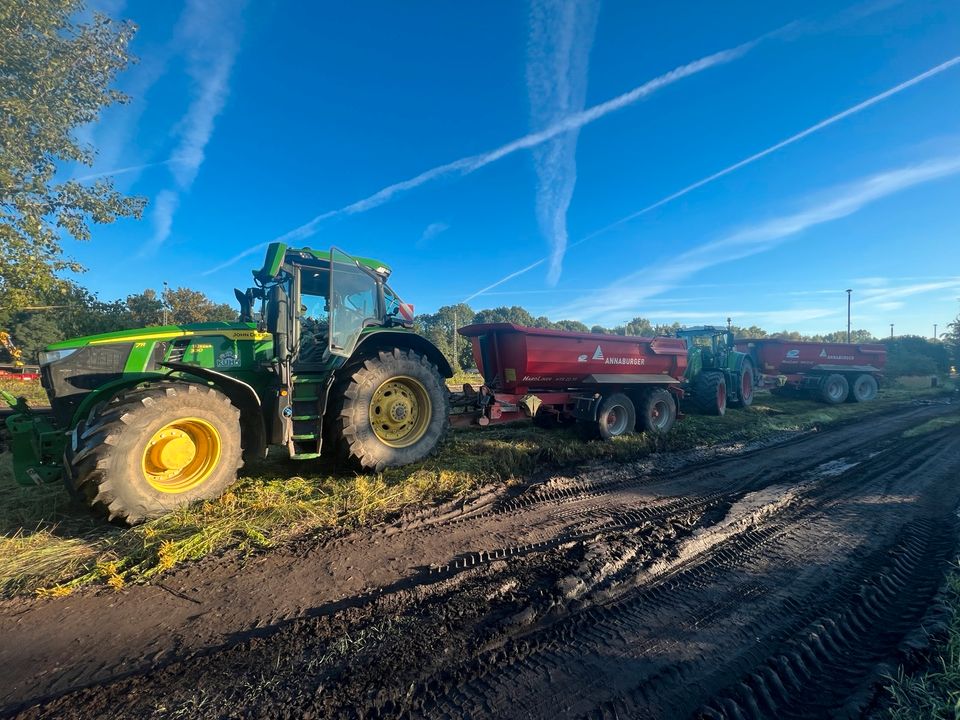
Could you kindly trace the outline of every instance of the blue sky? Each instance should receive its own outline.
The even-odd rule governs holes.
[[[357,3],[102,0],[91,4],[141,27],[132,47],[141,60],[118,83],[134,98],[79,134],[100,149],[96,166],[65,169],[77,179],[112,173],[119,188],[151,199],[143,220],[94,228],[91,243],[65,242],[68,252],[90,269],[80,280],[108,299],[167,282],[199,288],[221,302],[232,302],[232,287],[246,287],[266,243],[274,239],[377,257],[394,267],[394,288],[421,313],[467,299],[474,308],[520,303],[536,314],[613,325],[639,315],[663,322],[740,324],[815,332],[846,327],[846,287],[854,290],[854,325],[874,332],[932,334],[934,322],[943,328],[960,310],[960,8],[956,0],[836,2],[637,3],[633,2]]]

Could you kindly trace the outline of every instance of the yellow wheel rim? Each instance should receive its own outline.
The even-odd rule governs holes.
[[[396,376],[382,383],[373,394],[369,409],[370,424],[377,438],[388,446],[399,448],[408,447],[421,439],[426,431],[432,415],[430,398],[424,385],[417,379],[406,376]]]
[[[179,419],[164,426],[154,433],[147,443],[142,456],[141,465],[144,477],[153,488],[164,493],[182,493],[195,488],[207,480],[219,463],[222,450],[221,438],[215,427],[205,420],[193,417]]]

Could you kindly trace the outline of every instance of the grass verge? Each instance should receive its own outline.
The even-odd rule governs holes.
[[[527,424],[455,431],[436,457],[417,464],[372,475],[339,472],[327,463],[297,463],[280,457],[245,468],[236,485],[219,499],[200,503],[131,529],[118,528],[92,518],[85,509],[73,506],[62,486],[20,487],[13,482],[9,454],[0,454],[0,597],[21,594],[64,595],[83,585],[105,583],[119,590],[128,583],[145,581],[181,563],[232,547],[250,552],[269,547],[300,534],[346,530],[382,520],[406,509],[465,495],[486,482],[512,483],[537,471],[592,461],[633,461],[656,451],[653,442],[642,435],[627,436],[610,443],[579,441],[571,429],[544,430]],[[750,441],[778,432],[800,430],[886,409],[909,398],[933,396],[943,390],[912,390],[890,386],[869,406],[850,404],[828,406],[811,401],[760,395],[749,411],[732,410],[721,418],[690,415],[677,425],[665,442],[666,449],[681,450],[727,442]]]
[[[0,389],[10,393],[17,397],[25,397],[30,404],[36,406],[48,406],[49,402],[45,392],[38,380],[21,380],[5,378],[0,378]],[[0,401],[0,407],[6,407],[1,400]]]
[[[960,716],[960,566],[956,566],[947,579],[945,601],[952,610],[952,616],[944,640],[933,648],[927,668],[917,673],[907,675],[902,669],[886,688],[888,702],[879,715],[894,720],[954,720]]]

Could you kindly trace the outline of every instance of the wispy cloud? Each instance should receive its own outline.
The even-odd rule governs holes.
[[[157,247],[168,238],[172,227],[173,218],[179,203],[179,194],[172,190],[163,190],[156,195],[152,206],[151,223],[153,230],[151,242],[151,247]]]
[[[682,253],[669,262],[639,270],[620,279],[603,290],[578,302],[556,310],[552,315],[579,318],[619,317],[623,312],[635,309],[638,303],[675,287],[691,276],[708,268],[771,250],[787,240],[812,227],[848,216],[876,201],[915,186],[960,173],[960,155],[951,155],[877,174],[842,187],[831,189],[823,195],[830,198],[800,211],[757,223]]]
[[[178,47],[182,48],[187,60],[187,73],[193,87],[193,99],[178,126],[178,141],[169,163],[176,190],[164,190],[155,198],[153,213],[154,236],[145,251],[154,251],[167,239],[172,226],[173,214],[179,202],[179,193],[189,191],[205,159],[206,148],[213,134],[216,120],[225,105],[229,90],[229,79],[239,46],[239,14],[242,9],[242,3],[225,0],[210,3],[203,0],[189,0],[176,29]]]
[[[432,222],[423,231],[417,244],[419,248],[450,228],[450,226],[444,222]]]
[[[253,246],[201,274],[208,275],[223,269],[264,248],[271,242],[297,242],[315,234],[321,223],[336,216],[358,214],[382,205],[400,193],[414,189],[434,180],[453,175],[467,175],[522,150],[533,148],[571,131],[579,129],[608,115],[643,100],[662,88],[713,67],[729,63],[743,56],[763,38],[759,38],[736,47],[720,51],[674,69],[612,99],[565,117],[546,128],[526,135],[487,152],[462,158],[433,168],[406,180],[389,185],[369,196],[338,209],[321,213],[306,223],[272,240]]]
[[[584,110],[588,75],[589,58],[599,13],[599,6],[596,2],[575,0],[533,0],[531,7],[527,67],[527,84],[532,125],[538,128],[548,127]],[[576,183],[576,149],[580,128],[576,128],[532,149],[537,180],[536,213],[541,233],[551,246],[547,280],[549,285],[555,285],[560,275],[567,244],[567,215]]]
[[[907,89],[960,64],[960,56],[956,56],[887,90],[815,124],[773,145],[687,186],[637,211],[615,221],[586,235],[569,246],[576,247],[606,232],[623,225],[763,158],[889,98]],[[463,302],[467,302],[541,265],[549,259],[549,255],[517,271],[510,273],[468,296]]]

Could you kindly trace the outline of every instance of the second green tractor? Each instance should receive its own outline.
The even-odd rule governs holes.
[[[737,407],[747,407],[753,403],[756,370],[750,357],[745,353],[737,351],[734,346],[734,334],[726,328],[713,326],[696,326],[677,330],[677,337],[685,340],[688,350],[688,361],[683,386],[685,398],[697,412],[712,415],[724,415],[728,406]]]

